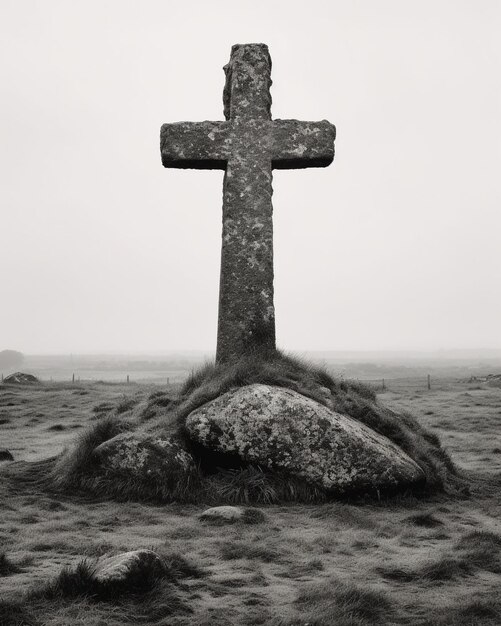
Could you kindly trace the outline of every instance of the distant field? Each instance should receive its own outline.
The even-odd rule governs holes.
[[[473,495],[460,497],[441,496],[425,501],[401,498],[357,506],[340,502],[322,505],[295,505],[262,507],[268,521],[256,526],[231,525],[222,529],[201,523],[196,517],[204,507],[180,505],[154,506],[135,503],[104,502],[76,496],[61,498],[43,493],[31,486],[13,489],[0,471],[0,549],[17,568],[18,572],[0,572],[0,602],[22,603],[22,593],[58,574],[63,566],[134,548],[153,547],[182,555],[203,571],[202,578],[188,578],[174,591],[180,603],[155,614],[147,607],[129,603],[95,602],[87,598],[63,599],[39,604],[34,624],[57,626],[96,626],[132,623],[192,626],[268,625],[273,626],[366,626],[370,624],[447,625],[501,625],[501,416],[501,389],[479,384],[469,384],[453,378],[432,380],[431,391],[421,376],[387,381],[388,390],[378,395],[381,401],[398,410],[408,410],[439,435],[455,462],[471,475]],[[0,446],[10,449],[17,460],[39,460],[58,453],[91,423],[100,419],[107,407],[129,395],[146,396],[159,387],[151,384],[80,383],[47,383],[30,387],[0,386]]]
[[[159,384],[175,383],[183,380],[195,369],[208,360],[213,360],[214,354],[194,351],[162,356],[156,355],[28,355],[17,369],[36,375],[41,381],[68,382],[73,379],[85,382],[108,381],[125,383],[128,375],[130,382],[143,382]],[[467,380],[472,376],[501,373],[501,354],[494,352],[491,356],[481,355],[458,358],[416,357],[383,353],[377,355],[352,353],[314,352],[298,352],[297,356],[323,365],[334,374],[371,382],[380,387],[384,378],[386,386],[392,387],[394,380],[398,386],[426,388],[428,373],[434,385],[437,380]],[[5,376],[13,371],[7,369],[0,372]]]

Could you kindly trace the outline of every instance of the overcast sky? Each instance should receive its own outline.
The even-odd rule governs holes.
[[[501,348],[501,3],[497,0],[330,0],[288,1],[0,0],[0,269],[0,347],[30,352],[159,351],[215,348],[221,235],[222,171],[164,170],[159,157],[159,131],[161,123],[186,120],[222,119],[223,70],[233,43],[267,42],[273,61],[273,117],[309,120],[328,119],[337,126],[336,157],[330,168],[274,172],[275,294],[278,342],[282,348],[300,350]]]

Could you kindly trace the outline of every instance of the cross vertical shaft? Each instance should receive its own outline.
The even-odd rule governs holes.
[[[237,354],[244,354],[258,350],[267,352],[275,350],[275,325],[273,281],[272,169],[270,156],[263,153],[259,138],[260,120],[271,121],[271,60],[266,46],[233,46],[230,62],[225,68],[226,82],[224,93],[225,116],[230,119],[240,138],[233,146],[232,155],[228,161],[223,184],[223,225],[217,347],[216,361],[223,362]]]

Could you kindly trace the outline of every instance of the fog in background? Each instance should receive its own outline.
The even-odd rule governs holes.
[[[309,120],[329,119],[338,128],[335,162],[327,169],[274,172],[275,279],[278,344],[289,350],[415,350],[501,348],[501,292],[499,281],[501,266],[501,4],[497,0],[353,1],[236,1],[2,0],[0,4],[0,347],[31,353],[210,351],[215,349],[221,236],[222,172],[164,170],[159,157],[159,131],[161,123],[187,120],[222,119],[223,70],[233,43],[267,42],[273,61],[273,117]]]

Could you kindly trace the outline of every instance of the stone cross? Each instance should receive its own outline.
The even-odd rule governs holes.
[[[223,224],[217,347],[216,362],[225,362],[250,352],[273,352],[275,348],[275,320],[273,294],[272,170],[328,166],[334,158],[335,127],[327,121],[271,120],[271,59],[266,45],[262,44],[233,45],[229,63],[224,67],[226,79],[223,95],[225,121],[182,122],[163,125],[161,129],[161,153],[163,166],[170,168],[220,169],[225,171],[223,187]]]

